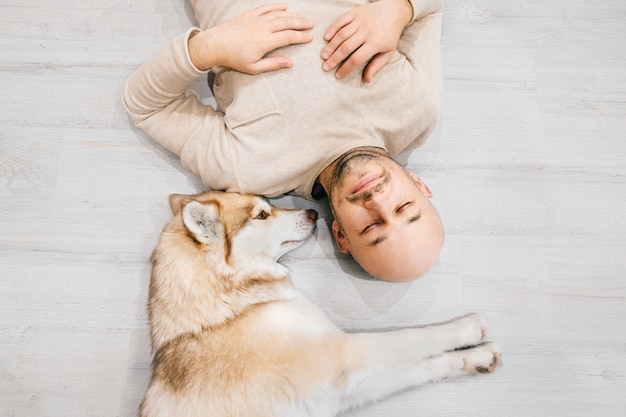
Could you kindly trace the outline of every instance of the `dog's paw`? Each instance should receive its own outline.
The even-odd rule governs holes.
[[[484,344],[465,351],[466,354],[463,359],[464,363],[463,370],[470,374],[481,374],[490,373],[502,365],[502,355],[500,347],[497,343],[486,343]]]
[[[474,346],[480,343],[486,335],[488,325],[486,317],[481,314],[473,313],[458,320],[454,323],[458,326],[458,339],[456,344],[456,348],[460,348]]]

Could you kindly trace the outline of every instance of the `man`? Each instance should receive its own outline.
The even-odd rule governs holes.
[[[123,93],[124,104],[137,125],[170,151],[181,157],[182,164],[198,175],[209,189],[258,194],[273,197],[290,192],[313,200],[327,196],[334,217],[332,231],[340,251],[350,254],[372,276],[389,281],[408,281],[419,277],[435,263],[443,243],[443,226],[430,200],[431,192],[420,179],[397,164],[391,157],[421,145],[433,128],[439,115],[441,90],[440,43],[441,21],[441,0],[382,0],[371,3],[365,0],[312,1],[298,0],[259,6],[258,0],[191,0],[201,29],[194,28],[177,38],[131,75]],[[188,90],[190,84],[209,70],[215,74],[213,91],[219,109],[204,105]]]

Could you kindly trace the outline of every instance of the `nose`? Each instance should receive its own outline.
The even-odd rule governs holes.
[[[306,209],[305,212],[306,217],[310,219],[311,221],[315,222],[318,218],[318,212],[313,209]]]
[[[386,193],[383,191],[379,191],[377,192],[373,192],[366,195],[363,201],[364,207],[372,210],[380,208],[386,197]]]

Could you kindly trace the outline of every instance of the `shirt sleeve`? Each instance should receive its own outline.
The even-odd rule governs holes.
[[[165,148],[181,158],[182,165],[189,169],[199,177],[208,189],[237,189],[236,178],[233,172],[233,155],[229,132],[226,128],[223,113],[215,111],[212,106],[203,104],[189,87],[197,78],[209,71],[201,71],[192,64],[188,48],[188,38],[198,28],[192,28],[186,34],[175,39],[131,74],[125,84],[122,96],[123,104],[136,125]]]
[[[196,79],[209,71],[201,71],[194,66],[189,55],[188,44],[189,36],[198,28],[192,28],[186,34],[175,39],[131,74],[125,84],[122,95],[123,104],[136,126],[148,133],[152,138],[173,153],[180,156],[187,138],[210,118],[220,119],[212,107],[202,104],[188,88]]]
[[[413,11],[413,16],[411,22],[418,20],[425,16],[435,12],[440,11],[443,7],[443,0],[407,0],[411,4]]]

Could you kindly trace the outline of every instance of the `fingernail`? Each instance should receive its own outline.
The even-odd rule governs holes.
[[[325,71],[329,71],[329,65],[326,63],[324,63],[322,67],[323,70]]]
[[[321,55],[322,59],[324,59],[324,60],[328,59],[329,55],[329,53],[325,51],[323,51]]]

